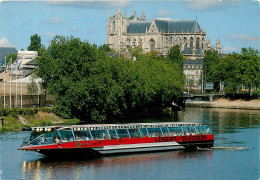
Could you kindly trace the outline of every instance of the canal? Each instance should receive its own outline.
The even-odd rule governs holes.
[[[42,179],[53,179],[57,180],[78,179],[104,179],[108,180],[113,179],[122,179],[126,180],[131,179],[225,179],[248,179],[252,180],[260,178],[259,173],[259,159],[260,111],[252,110],[210,109],[196,108],[190,108],[181,111],[173,117],[168,119],[142,119],[141,122],[168,121],[203,122],[210,126],[215,136],[215,147],[211,149],[188,152],[184,151],[175,151],[122,155],[117,155],[92,159],[78,160],[54,160],[46,158],[42,155],[35,152],[25,152],[16,150],[20,147],[23,140],[29,133],[27,132],[13,132],[0,134],[0,180],[21,179],[33,179],[37,180]]]

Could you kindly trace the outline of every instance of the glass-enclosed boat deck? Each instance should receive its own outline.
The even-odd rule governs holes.
[[[53,144],[81,141],[109,140],[117,139],[134,138],[141,138],[164,137],[184,136],[195,135],[207,135],[212,133],[208,126],[201,123],[192,123],[170,122],[163,123],[142,123],[120,124],[98,124],[82,125],[60,126],[32,127],[32,133],[23,141],[22,147],[27,146]]]

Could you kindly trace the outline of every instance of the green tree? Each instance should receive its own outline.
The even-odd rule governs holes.
[[[104,45],[100,45],[98,48],[99,51],[110,52],[113,50],[106,44],[102,44]]]
[[[217,65],[218,65],[220,61],[220,57],[218,55],[216,51],[208,50],[207,49],[205,56],[203,60],[203,74],[205,81],[203,82],[214,82],[214,86],[216,89],[216,87],[219,83],[221,79],[219,74],[219,71],[216,71]]]
[[[130,50],[128,51],[132,53],[132,57],[136,57],[134,58],[138,59],[144,54],[143,51],[142,47],[138,46],[135,47],[130,49]]]
[[[9,62],[12,57],[12,63],[14,63],[14,62],[17,58],[17,54],[9,54],[6,58],[6,63],[10,63]]]
[[[37,58],[37,63],[39,67],[36,74],[44,80],[42,84],[45,89],[56,96],[56,111],[65,117],[75,116],[85,121],[93,120],[100,121],[117,118],[124,117],[131,113],[137,112],[145,108],[152,107],[160,107],[170,105],[172,101],[181,96],[183,91],[184,83],[184,77],[183,73],[177,70],[177,65],[164,58],[148,56],[144,55],[134,63],[130,60],[118,58],[111,58],[105,55],[94,46],[77,38],[72,37],[68,38],[61,36],[56,36],[52,41],[50,47],[43,52],[42,56]]]
[[[260,59],[259,52],[256,48],[256,50],[250,47],[248,49],[244,48],[241,49],[241,53],[240,60],[241,61],[240,65],[241,83],[242,83],[247,87],[250,89],[250,95],[252,95],[252,89],[253,87],[258,88],[260,87]]]
[[[241,76],[239,72],[240,66],[238,56],[238,54],[231,54],[233,55],[228,55],[224,58],[220,59],[218,63],[213,67],[216,69],[212,70],[214,69],[211,70],[213,77],[215,76],[215,82],[218,80],[222,82],[224,82],[225,88],[225,92],[228,93],[235,94],[237,91],[238,86],[241,84]]]
[[[38,88],[37,84],[34,79],[33,79],[30,84],[27,85],[27,94],[32,95],[33,94],[37,94],[38,92]]]
[[[183,68],[184,58],[180,51],[180,49],[178,45],[173,45],[175,46],[171,47],[170,52],[168,54],[168,59],[174,63],[178,64],[178,66],[182,72],[183,70]]]
[[[30,41],[31,39],[30,45],[26,48],[30,51],[37,51],[42,47],[41,42],[41,38],[42,37],[38,36],[38,34],[35,34],[31,36]]]

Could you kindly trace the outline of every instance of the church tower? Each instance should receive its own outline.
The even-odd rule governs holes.
[[[110,48],[115,49],[120,49],[120,47],[122,40],[122,35],[125,30],[125,20],[126,18],[122,16],[122,12],[120,8],[118,11],[117,10],[115,14],[112,18],[109,13],[109,15],[107,25],[107,44],[108,44]]]

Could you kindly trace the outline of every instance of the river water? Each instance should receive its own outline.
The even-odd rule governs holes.
[[[188,152],[182,150],[163,152],[121,155],[117,155],[84,160],[59,160],[59,161],[46,158],[42,155],[35,152],[25,152],[16,150],[20,147],[23,140],[28,134],[28,132],[16,132],[0,134],[0,180],[33,179],[37,180],[42,179],[68,180],[81,179],[99,179],[114,180],[121,179],[125,180],[132,179],[203,179],[248,179],[252,180],[260,178],[259,171],[259,159],[260,111],[252,110],[209,109],[197,108],[189,108],[176,114],[173,118],[167,119],[142,120],[143,122],[156,121],[173,121],[196,122],[203,122],[210,126],[215,136],[215,147],[211,149]]]

